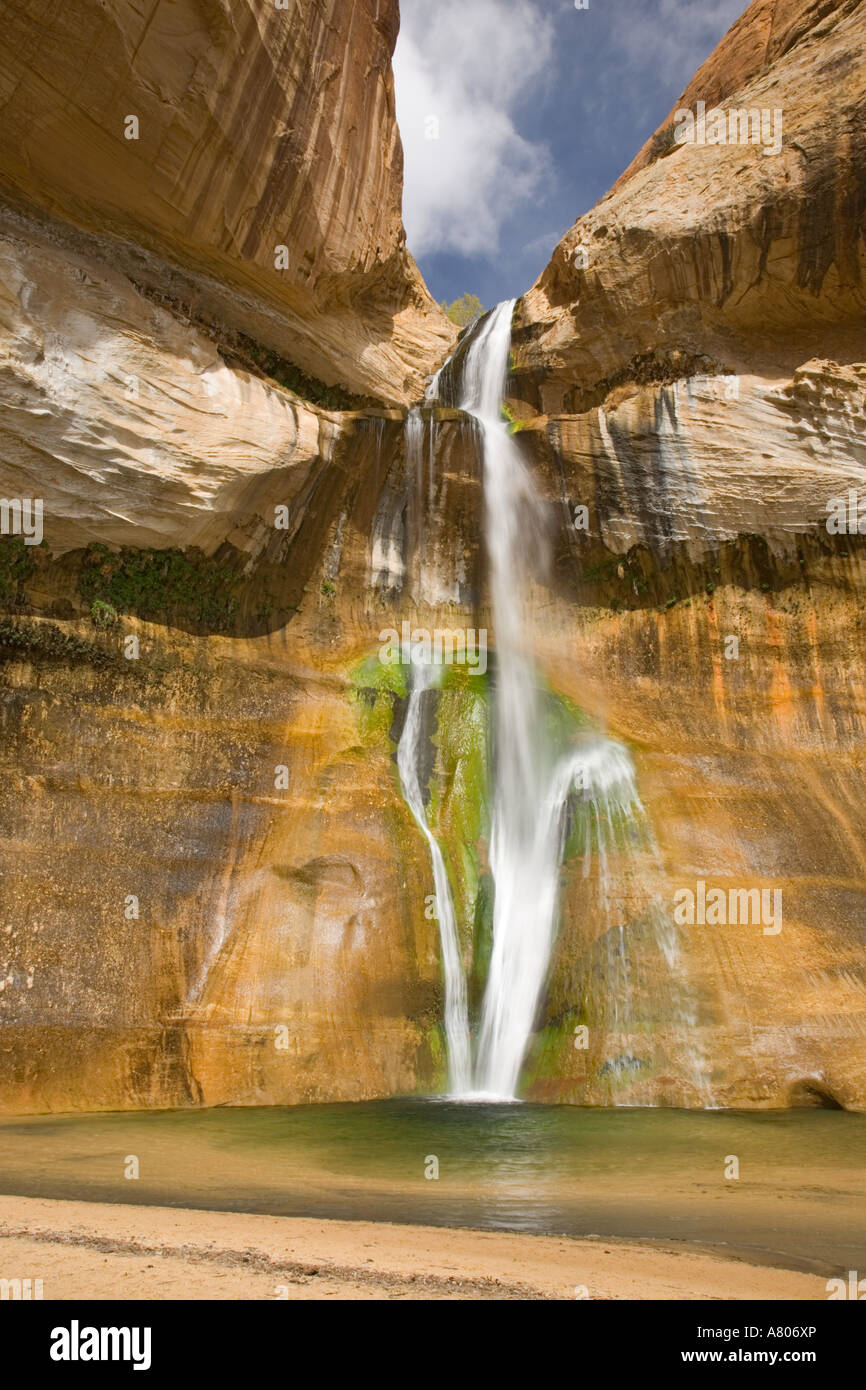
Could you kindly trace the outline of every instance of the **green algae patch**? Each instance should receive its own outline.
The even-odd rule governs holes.
[[[592,719],[569,697],[554,691],[548,687],[545,691],[544,706],[544,719],[550,746],[561,752],[574,739],[575,735],[591,731],[594,726]]]
[[[425,1049],[429,1058],[429,1087],[423,1084],[418,1089],[420,1093],[424,1093],[429,1089],[435,1092],[444,1092],[447,1087],[448,1078],[447,1051],[443,1026],[438,1023],[427,1029],[422,1045],[422,1056]],[[423,1069],[419,1066],[419,1073]]]
[[[389,691],[404,699],[408,693],[407,684],[407,669],[400,663],[389,663],[381,661],[378,656],[371,654],[360,662],[350,673],[350,679],[354,689],[373,689],[381,691]]]
[[[448,877],[460,941],[467,967],[475,958],[481,860],[479,846],[488,832],[488,790],[487,733],[489,717],[489,695],[486,679],[463,666],[443,664],[438,673],[440,684],[430,688],[425,717],[429,724],[424,761],[428,769],[422,789],[427,821],[442,853]],[[404,802],[395,755],[405,721],[411,689],[411,668],[398,663],[382,663],[376,655],[369,655],[350,672],[350,688],[362,746],[368,753],[376,748],[390,755],[393,786],[400,805],[405,807],[405,819],[390,828],[397,858],[411,871],[418,869],[432,888],[429,847]]]
[[[431,782],[428,819],[440,846],[449,876],[459,936],[465,957],[473,958],[480,866],[479,845],[489,834],[489,774],[488,757],[489,689],[485,677],[473,676],[463,667],[446,667],[437,702],[436,724],[433,740],[436,751],[435,774]]]
[[[525,1090],[534,1086],[549,1082],[561,1082],[564,1077],[571,1077],[574,1067],[570,1055],[580,1040],[579,1028],[588,1025],[581,1009],[577,1009],[546,1025],[532,1039],[521,1075],[521,1089]],[[586,1059],[588,1054],[586,1050],[580,1050],[580,1056]]]
[[[395,745],[390,733],[394,724],[395,703],[407,697],[406,671],[399,663],[384,663],[374,654],[360,661],[350,672],[350,697],[354,706],[363,746],[367,748],[378,746],[392,751]]]
[[[467,982],[467,993],[470,1015],[476,1018],[480,1016],[484,992],[489,972],[493,933],[493,881],[491,875],[485,871],[479,875],[475,900],[475,907],[472,925],[472,948],[471,965]]]

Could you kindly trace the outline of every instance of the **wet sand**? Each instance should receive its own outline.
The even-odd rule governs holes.
[[[464,1300],[659,1299],[672,1301],[712,1299],[826,1300],[825,1277],[760,1265],[675,1243],[640,1243],[604,1238],[585,1239],[359,1221],[342,1221],[17,1197],[0,1197],[0,1278],[42,1279],[44,1299],[245,1300],[338,1300],[437,1299]]]

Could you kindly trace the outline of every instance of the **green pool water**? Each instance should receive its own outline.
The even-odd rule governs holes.
[[[611,1110],[409,1099],[353,1104],[25,1117],[0,1119],[0,1192],[22,1195],[560,1234],[690,1242],[736,1253],[753,1260],[832,1274],[853,1268],[866,1274],[866,1116],[822,1110],[759,1113]],[[138,1160],[139,1179],[123,1177],[132,1156]],[[726,1178],[733,1157],[739,1162],[739,1179]]]

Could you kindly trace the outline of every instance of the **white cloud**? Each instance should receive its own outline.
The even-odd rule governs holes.
[[[409,247],[416,257],[435,251],[487,256],[497,253],[501,227],[516,207],[535,197],[551,174],[547,146],[524,139],[516,125],[521,104],[552,61],[553,25],[530,0],[401,0],[401,31],[394,60],[397,107],[405,158],[403,213]]]

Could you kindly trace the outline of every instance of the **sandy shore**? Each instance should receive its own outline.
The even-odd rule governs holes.
[[[826,1299],[826,1283],[822,1277],[761,1266],[684,1247],[641,1244],[605,1239],[575,1239],[459,1229],[309,1219],[0,1196],[0,1278],[42,1278],[44,1299],[293,1299],[575,1299],[577,1287],[593,1299]]]

